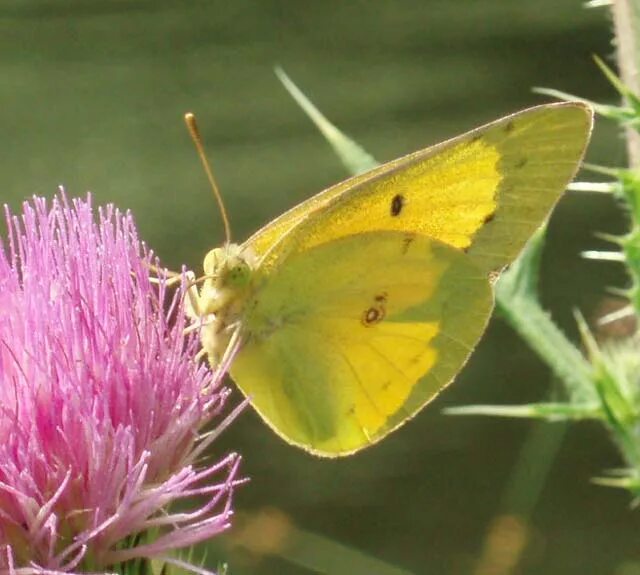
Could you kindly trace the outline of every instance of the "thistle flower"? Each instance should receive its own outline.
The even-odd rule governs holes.
[[[90,199],[69,201],[62,192],[49,209],[43,198],[24,204],[21,218],[7,212],[8,242],[0,247],[0,573],[24,575],[78,572],[123,572],[128,562],[162,555],[214,536],[230,524],[232,491],[237,483],[239,457],[232,453],[214,463],[199,464],[205,447],[236,413],[224,416],[228,390],[220,384],[226,365],[214,373],[192,360],[197,350],[197,334],[185,336],[180,290],[170,293],[162,276],[155,285],[149,277],[153,257],[138,240],[132,218],[110,206],[99,210],[96,223]],[[196,497],[198,505],[176,513],[168,510],[169,504]],[[212,432],[202,433],[202,427],[213,420],[219,422]]]

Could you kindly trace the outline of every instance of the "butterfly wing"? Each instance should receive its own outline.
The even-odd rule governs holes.
[[[351,453],[377,441],[411,417],[453,379],[480,338],[493,307],[488,275],[511,261],[547,215],[577,169],[590,134],[592,113],[589,107],[575,102],[537,107],[509,116],[449,141],[389,163],[330,188],[284,214],[250,238],[245,245],[262,258],[256,273],[257,288],[244,311],[242,322],[244,344],[231,368],[231,375],[267,423],[287,441],[326,457]]]
[[[465,362],[483,332],[492,308],[492,293],[484,273],[461,251],[422,235],[390,231],[366,233],[335,239],[291,256],[284,265],[270,271],[259,284],[243,318],[244,345],[231,366],[232,377],[267,423],[287,441],[320,455],[333,456],[351,453],[379,440],[418,411],[449,383]]]
[[[588,140],[592,123],[592,111],[588,106],[573,102],[539,106],[508,116],[456,138],[385,164],[367,173],[349,179],[317,195],[287,212],[256,233],[246,243],[259,255],[269,254],[263,265],[272,265],[275,260],[336,238],[373,230],[397,230],[420,233],[467,251],[486,272],[498,270],[514,259],[534,230],[540,226],[576,171]]]

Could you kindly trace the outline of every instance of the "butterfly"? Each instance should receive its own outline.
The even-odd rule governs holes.
[[[500,271],[515,259],[530,235],[542,224],[578,168],[591,133],[592,108],[579,102],[544,104],[502,118],[457,137],[390,162],[334,185],[276,218],[240,245],[228,243],[209,252],[204,261],[204,279],[192,299],[191,315],[199,320],[202,346],[213,366],[220,364],[232,340],[238,344],[229,374],[265,422],[283,439],[316,455],[330,457],[352,454],[379,441],[415,415],[457,376],[484,332],[493,308],[492,286]]]

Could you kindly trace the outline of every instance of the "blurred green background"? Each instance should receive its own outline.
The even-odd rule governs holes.
[[[1,0],[0,5],[1,199],[14,207],[33,193],[51,196],[61,183],[72,196],[91,191],[97,203],[113,202],[134,212],[142,236],[172,269],[184,264],[197,270],[206,251],[224,239],[218,213],[181,118],[185,111],[195,111],[239,240],[293,204],[346,176],[340,163],[274,77],[273,66],[279,63],[326,115],[381,160],[391,159],[544,99],[530,92],[532,86],[552,87],[593,99],[612,100],[613,92],[591,62],[591,54],[611,56],[610,22],[605,9],[585,10],[578,0],[400,0],[392,1],[195,0]],[[519,403],[545,398],[554,385],[547,370],[504,324],[496,319],[461,376],[432,406],[383,443],[350,459],[321,461],[282,443],[248,410],[221,439],[216,449],[241,451],[250,483],[237,491],[237,527],[208,547],[207,562],[229,561],[229,574],[454,574],[467,575],[540,574],[640,574],[639,520],[625,493],[594,486],[589,478],[622,464],[601,429],[584,423],[570,428],[499,419],[443,417],[444,406],[479,403]],[[543,300],[565,330],[575,336],[571,310],[579,307],[589,318],[611,305],[604,288],[625,282],[617,265],[581,261],[579,251],[603,246],[594,231],[621,232],[625,223],[612,199],[603,196],[567,195],[553,214],[544,264]],[[624,147],[611,126],[598,125],[589,158],[593,163],[624,163]]]

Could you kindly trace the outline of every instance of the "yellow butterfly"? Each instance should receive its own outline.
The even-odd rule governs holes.
[[[285,440],[319,456],[346,456],[381,440],[431,401],[459,373],[484,331],[493,308],[492,283],[499,272],[516,257],[528,238],[542,223],[577,170],[592,129],[592,110],[584,104],[572,102],[537,106],[506,117],[445,142],[385,164],[333,186],[281,215],[240,245],[231,244],[209,251],[204,262],[205,279],[192,302],[192,314],[200,320],[202,343],[211,363],[217,366],[233,337],[240,345],[230,367],[231,376],[266,423]]]

